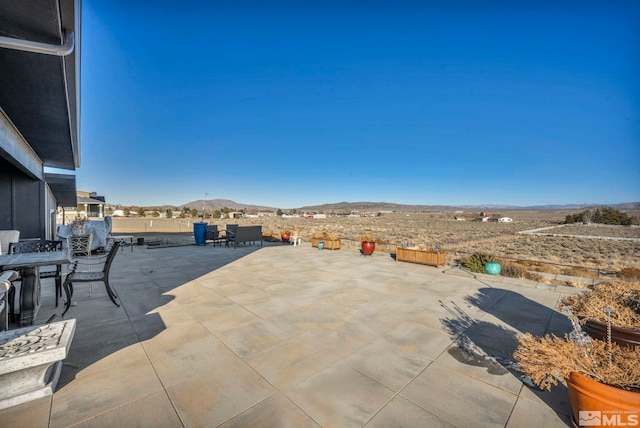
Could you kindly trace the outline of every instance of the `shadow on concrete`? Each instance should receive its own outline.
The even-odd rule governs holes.
[[[79,284],[75,288],[73,299],[76,303],[65,316],[65,319],[76,318],[76,332],[68,355],[64,362],[57,390],[72,382],[80,372],[112,354],[153,338],[167,328],[160,314],[154,311],[175,299],[171,291],[266,247],[287,247],[280,243],[265,243],[265,245],[240,245],[236,248],[230,247],[210,248],[206,246],[170,247],[130,252],[129,248],[119,252],[114,261],[111,283],[118,295],[121,307],[117,307],[107,298],[102,285],[94,287],[92,294],[88,292],[88,285]],[[55,308],[51,305],[40,310],[62,312],[63,308]],[[185,261],[194,260],[193,265],[185,266]]]
[[[518,345],[518,334],[528,332],[537,335],[553,333],[560,336],[571,331],[571,324],[562,314],[512,291],[487,287],[480,289],[473,295],[466,296],[464,300],[468,305],[466,310],[454,302],[440,302],[450,315],[440,321],[455,343],[448,351],[450,355],[463,364],[485,368],[489,374],[501,376],[510,374],[521,380],[526,388],[549,407],[554,410],[560,419],[570,425],[571,408],[566,387],[561,383],[550,391],[544,391],[529,382],[519,371],[512,356]],[[476,312],[475,307],[483,312],[477,317],[484,318],[487,314],[503,323],[494,322],[470,316],[467,312]]]

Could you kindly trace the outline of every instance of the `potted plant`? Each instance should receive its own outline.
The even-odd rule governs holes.
[[[374,252],[375,248],[375,237],[368,233],[366,233],[360,236],[362,254],[366,255],[370,255]]]
[[[291,231],[288,229],[286,228],[281,230],[281,236],[282,242],[288,243],[290,239],[291,235]]]
[[[395,260],[428,265],[437,267],[446,264],[446,252],[442,251],[441,246],[437,243],[433,250],[429,250],[426,245],[422,246],[409,246],[408,243],[403,243],[403,245],[396,248],[396,255]]]
[[[575,330],[563,338],[552,335],[537,337],[527,333],[519,337],[519,343],[514,355],[521,372],[540,388],[548,390],[563,378],[566,382],[572,408],[574,426],[600,426],[594,417],[598,417],[603,425],[615,423],[631,426],[638,420],[640,405],[640,347],[620,346],[610,340],[590,339],[581,329],[576,316],[572,320]]]
[[[311,239],[312,247],[318,247],[320,241],[324,241],[324,249],[333,249],[331,250],[339,249],[341,243],[338,234],[334,233],[330,233],[326,231],[318,232],[313,234]]]
[[[86,231],[86,227],[87,219],[88,218],[84,217],[77,216],[70,222],[69,227],[70,227],[73,234],[78,236],[85,235]]]
[[[590,289],[582,293],[565,297],[560,302],[561,307],[570,306],[573,312],[580,318],[583,330],[587,332],[590,336],[602,340],[607,340],[607,329],[610,328],[612,340],[622,346],[640,346],[640,308],[638,304],[640,297],[640,283],[616,280],[593,285]],[[606,312],[602,308],[607,308],[611,310]],[[608,327],[609,317],[611,322]]]
[[[320,232],[316,232],[312,234],[311,241],[312,247],[318,247],[320,241],[321,241],[325,240],[328,234],[325,230]]]

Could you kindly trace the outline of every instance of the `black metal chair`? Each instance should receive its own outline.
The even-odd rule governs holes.
[[[205,237],[205,242],[208,241],[213,241],[214,245],[217,243],[220,238],[220,234],[217,225],[208,225],[206,226]]]
[[[63,242],[60,240],[29,240],[10,243],[8,254],[45,252],[61,251]],[[55,278],[55,306],[58,306],[59,299],[62,295],[62,281],[61,277],[62,265],[56,265],[56,270],[39,271],[39,278]],[[15,293],[15,287],[12,287],[8,293],[9,307],[9,315],[12,321],[14,317]],[[21,277],[14,280],[20,282]]]
[[[66,296],[65,310],[62,314],[63,317],[71,305],[71,298],[73,294],[73,284],[83,282],[103,282],[105,286],[108,295],[111,300],[117,307],[121,306],[116,302],[117,295],[111,287],[109,281],[109,276],[112,263],[122,242],[120,241],[115,241],[109,251],[104,255],[92,258],[91,262],[94,269],[103,263],[102,269],[97,271],[78,271],[79,261],[75,261],[64,282],[63,286]]]
[[[225,236],[226,238],[226,245],[228,246],[230,241],[233,241],[235,238],[235,234],[239,225],[237,224],[226,224]]]

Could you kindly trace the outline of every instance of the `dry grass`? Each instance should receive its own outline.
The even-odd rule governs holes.
[[[606,343],[592,338],[590,350],[594,360],[585,355],[585,351],[575,342],[552,335],[537,337],[528,333],[519,337],[519,344],[513,356],[518,362],[521,371],[542,389],[548,390],[553,386],[558,384],[558,377],[562,378],[568,376],[570,372],[577,371],[593,379],[612,386],[630,390],[640,389],[640,347],[636,348],[620,347],[614,343],[611,350],[612,364],[608,363],[609,353],[606,349]]]
[[[570,235],[600,236],[603,237],[640,238],[640,228],[636,227],[604,225],[590,224],[591,225],[579,224],[570,224],[554,230],[552,231],[555,233]]]
[[[640,314],[633,309],[629,299],[632,296],[640,296],[640,283],[636,282],[612,281],[591,286],[589,291],[580,294],[567,296],[561,300],[560,306],[570,306],[575,314],[579,316],[595,320],[603,323],[607,323],[607,317],[604,311],[604,307],[613,309],[613,313],[611,314],[612,324],[618,327],[630,329],[640,330]]]
[[[630,268],[624,268],[619,271],[618,274],[619,277],[630,281],[639,281],[640,279],[640,269],[632,267],[628,267]]]
[[[223,229],[226,223],[237,223],[241,225],[262,225],[264,230],[279,231],[286,228],[300,230],[301,237],[307,242],[317,233],[328,231],[338,235],[345,246],[359,246],[361,235],[367,233],[375,236],[378,244],[376,251],[393,250],[404,242],[413,247],[434,248],[437,243],[446,251],[452,260],[466,254],[480,252],[510,259],[529,260],[533,270],[541,272],[562,273],[562,268],[551,264],[576,266],[586,270],[620,271],[626,268],[640,269],[640,243],[632,241],[599,240],[574,237],[562,237],[521,235],[517,232],[538,228],[558,226],[570,211],[515,211],[501,213],[514,219],[512,223],[490,223],[470,221],[455,221],[453,213],[439,213],[385,214],[379,217],[331,217],[324,219],[270,217],[208,220]],[[186,220],[140,219],[114,218],[114,232],[119,233],[134,233],[143,231],[169,233],[192,231],[192,223]],[[571,225],[552,230],[557,233],[576,232],[570,234],[640,238],[640,227]]]

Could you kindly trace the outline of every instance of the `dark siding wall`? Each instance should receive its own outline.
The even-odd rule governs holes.
[[[44,238],[45,233],[44,216],[44,183],[29,178],[4,159],[0,159],[0,229],[11,229],[20,230],[20,239],[33,238]]]
[[[15,168],[5,160],[0,157],[0,230],[12,230],[12,221],[12,171]]]

